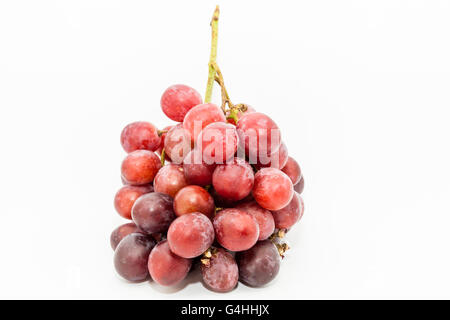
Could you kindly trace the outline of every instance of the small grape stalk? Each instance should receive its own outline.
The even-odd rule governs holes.
[[[122,186],[114,197],[114,206],[119,215],[129,221],[113,230],[109,242],[114,251],[114,265],[119,276],[133,282],[145,281],[150,278],[157,284],[163,286],[176,286],[191,273],[200,271],[204,286],[212,291],[224,293],[235,289],[239,282],[251,287],[260,287],[269,284],[279,273],[282,259],[289,248],[285,236],[303,217],[305,203],[300,195],[304,188],[304,178],[299,164],[289,153],[278,126],[273,119],[245,103],[233,104],[217,61],[219,8],[215,8],[211,22],[211,46],[205,99],[193,88],[182,84],[171,85],[162,95],[160,102],[162,112],[176,124],[169,124],[161,130],[148,121],[133,122],[124,128],[120,137],[121,145],[127,154],[121,165]],[[211,102],[214,85],[220,86],[221,102],[218,106]]]

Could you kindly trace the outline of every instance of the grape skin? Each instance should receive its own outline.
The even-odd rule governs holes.
[[[152,124],[148,122],[141,121],[139,122],[134,122],[127,125],[123,130],[121,134],[121,144],[124,150],[128,153],[137,150],[148,150],[153,151],[157,150],[161,142],[161,139],[158,135],[158,131],[156,127]]]
[[[240,143],[243,147],[246,153],[250,158],[252,164],[256,160],[259,154],[269,155],[277,151],[281,144],[281,135],[278,127],[272,119],[266,115],[258,112],[252,112],[244,115],[239,121],[237,126]]]
[[[154,191],[153,186],[149,185],[137,186],[131,186],[127,185],[119,189],[114,198],[114,205],[116,210],[123,218],[131,220],[131,213],[132,207],[134,203],[141,195],[152,192]]]
[[[192,149],[189,132],[184,129],[180,123],[169,130],[166,134],[164,142],[164,149],[166,154],[171,161],[176,164],[181,164],[186,156]]]
[[[192,260],[180,257],[171,252],[167,239],[157,244],[150,254],[148,261],[148,269],[151,276],[154,281],[163,286],[172,286],[180,282],[187,276],[192,264]]]
[[[237,201],[243,199],[251,193],[254,182],[254,176],[252,167],[244,160],[239,158],[234,158],[233,161],[222,165],[218,165],[214,171],[213,176],[212,183],[215,190],[220,196],[229,201]]]
[[[239,280],[245,284],[254,287],[260,287],[266,285],[275,278],[279,271],[280,267],[280,257],[276,246],[269,240],[265,240],[259,242],[249,250],[238,253],[236,257],[239,269]]]
[[[132,218],[135,223],[140,229],[149,234],[156,233],[162,233],[166,232],[172,222],[176,217],[173,211],[173,201],[171,197],[165,194],[154,192],[142,196],[136,201],[132,209]]]
[[[299,194],[294,191],[294,196],[288,205],[281,209],[276,211],[271,211],[275,222],[275,227],[279,229],[289,229],[300,220],[303,214],[304,210],[304,206],[303,201]]]
[[[259,226],[259,241],[264,240],[268,238],[273,234],[275,227],[274,217],[270,211],[265,209],[258,205],[259,204],[255,201],[239,204],[236,208],[244,211],[250,214],[255,219]]]
[[[197,212],[201,213],[205,215],[210,219],[212,219],[214,215],[215,211],[215,206],[214,201],[210,194],[206,190],[199,186],[191,185],[183,188],[177,193],[174,199],[174,210],[176,215],[179,216],[190,213]]]
[[[241,251],[249,249],[257,242],[259,235],[259,226],[253,217],[246,212],[235,208],[228,208],[220,211],[215,217],[213,221],[217,241],[219,242],[221,246],[231,251]]]
[[[126,183],[132,185],[141,185],[151,183],[156,175],[158,171],[161,167],[161,162],[158,156],[154,152],[146,150],[137,150],[128,154],[126,158],[122,161],[121,170],[122,176]]]
[[[118,245],[115,251],[114,258],[114,264],[118,274],[127,280],[135,282],[147,279],[149,274],[147,266],[148,256],[156,244],[155,240],[152,238],[139,233],[132,233],[123,238]]]
[[[122,239],[124,238],[128,235],[134,233],[140,233],[144,234],[132,221],[131,223],[127,223],[120,226],[113,230],[110,237],[110,243],[113,250],[115,250]]]
[[[203,128],[212,123],[217,122],[226,122],[226,118],[222,111],[217,105],[211,103],[207,103],[198,105],[191,109],[186,115],[183,122],[183,128],[188,131],[193,144],[197,141],[198,136]],[[197,129],[197,124],[199,126]]]
[[[281,170],[288,175],[294,185],[296,185],[300,180],[302,175],[301,173],[301,169],[299,165],[296,160],[291,157],[289,157],[286,163],[286,164]]]
[[[177,255],[184,258],[192,258],[200,256],[203,253],[210,247],[214,240],[214,229],[210,220],[204,214],[198,213],[189,213],[181,216],[174,220],[170,226],[168,231],[167,238],[171,251]]]
[[[222,248],[217,248],[207,264],[202,264],[201,268],[202,278],[206,287],[213,291],[224,293],[233,290],[237,285],[239,276],[239,272],[237,264],[233,256],[228,252]]]
[[[186,157],[183,162],[183,166],[186,179],[190,185],[195,185],[204,186],[212,184],[212,178],[213,172],[216,166],[215,164],[207,164],[202,161],[202,156],[201,151],[196,150],[192,150]]]
[[[264,168],[256,172],[253,190],[252,192],[253,196],[260,206],[269,210],[278,210],[286,206],[291,201],[294,192],[292,182],[288,176],[280,170],[273,168]]]
[[[301,194],[303,192],[304,188],[304,177],[302,176],[299,182],[294,186],[294,190],[299,194]]]
[[[154,180],[154,191],[166,194],[174,198],[177,192],[188,184],[185,178],[183,166],[175,164],[167,164],[160,169],[156,176]]]
[[[197,148],[202,151],[203,161],[209,164],[214,164],[226,163],[229,159],[233,158],[237,150],[238,142],[239,138],[235,126],[226,123],[216,122],[208,125],[202,130],[197,140]]]
[[[273,153],[268,157],[263,157],[259,154],[255,167],[258,169],[266,167],[271,167],[279,169],[283,168],[286,164],[288,160],[288,150],[283,141],[277,151]]]
[[[170,119],[178,122],[182,122],[187,112],[192,108],[197,105],[202,103],[202,98],[200,94],[194,89],[188,86],[180,84],[171,86],[166,89],[161,98],[161,106],[162,110],[166,115]]]

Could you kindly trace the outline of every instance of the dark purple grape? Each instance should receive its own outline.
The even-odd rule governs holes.
[[[259,287],[268,283],[274,279],[279,272],[280,264],[280,257],[276,246],[269,240],[268,240],[258,242],[254,247],[246,251],[240,252],[236,256],[239,268],[239,280],[245,284],[254,287]]]
[[[154,239],[145,235],[137,233],[133,233],[123,238],[120,242],[115,251],[114,258],[114,264],[118,274],[127,280],[135,282],[147,279],[149,275],[147,264],[150,253],[156,244]]]
[[[239,276],[239,272],[237,264],[235,260],[231,254],[225,250],[220,248],[215,251],[207,264],[202,264],[201,269],[203,281],[208,288],[214,291],[219,292],[228,292],[232,290],[236,287],[238,280]]]
[[[139,228],[149,234],[156,233],[162,233],[166,232],[170,224],[176,217],[173,208],[173,201],[171,197],[162,193],[154,192],[143,195],[137,199],[132,209],[132,219]]]

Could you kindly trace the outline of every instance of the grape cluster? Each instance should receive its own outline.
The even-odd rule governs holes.
[[[288,153],[288,149],[282,141],[277,124],[268,116],[247,105],[243,105],[227,111],[212,103],[203,103],[201,95],[195,90],[185,85],[173,85],[164,92],[161,99],[161,109],[168,118],[178,123],[159,130],[150,122],[134,122],[124,127],[120,139],[123,149],[128,153],[121,165],[123,187],[115,195],[114,204],[119,216],[133,221],[116,228],[111,235],[111,246],[115,250],[114,264],[118,274],[130,281],[142,281],[150,278],[162,286],[172,286],[185,279],[193,265],[199,265],[205,287],[217,292],[227,292],[233,290],[239,281],[253,287],[263,286],[275,278],[279,270],[281,258],[288,246],[281,239],[302,217],[304,209],[303,201],[300,195],[303,190],[304,182],[300,166]]]

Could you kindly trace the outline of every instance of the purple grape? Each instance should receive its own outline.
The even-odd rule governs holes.
[[[137,233],[133,233],[123,238],[120,242],[115,251],[114,258],[114,264],[118,274],[127,280],[135,282],[147,279],[149,275],[147,264],[150,253],[156,244],[154,239],[145,235]]]
[[[132,209],[132,219],[140,229],[149,234],[156,233],[162,233],[166,232],[170,224],[176,217],[173,208],[173,201],[171,197],[165,194],[157,192],[155,192],[142,195],[137,199]]]
[[[280,264],[280,257],[276,246],[269,240],[267,240],[258,242],[254,247],[246,251],[240,252],[237,255],[237,260],[239,268],[239,280],[244,283],[252,287],[259,287],[268,283],[274,279],[279,272]]]

